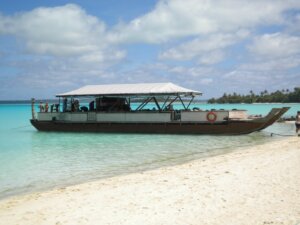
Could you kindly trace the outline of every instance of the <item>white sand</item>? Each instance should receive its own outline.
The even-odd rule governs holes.
[[[285,224],[296,225],[300,224],[300,138],[294,137],[240,150],[231,153],[195,161],[181,165],[107,179],[49,191],[41,193],[36,193],[7,199],[0,202],[0,225],[18,224],[22,225],[45,224],[93,224],[148,224],[155,225],[180,224],[184,225],[189,224]]]

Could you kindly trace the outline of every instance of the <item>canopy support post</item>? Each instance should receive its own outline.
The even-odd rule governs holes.
[[[187,107],[187,110],[194,99],[195,97],[195,96],[192,96],[192,98],[189,103]]]
[[[59,97],[59,103],[57,112],[58,112],[62,111],[60,110],[61,104],[61,97]]]
[[[180,96],[179,94],[178,96],[185,110],[187,109],[185,105]]]
[[[163,109],[164,108],[166,104],[169,99],[169,95],[163,104],[163,106],[161,108]]]
[[[178,96],[176,96],[166,107],[168,108],[172,103],[178,99]]]
[[[156,97],[152,97],[155,103],[158,108],[159,111],[161,111],[161,109],[160,105],[159,105],[157,100]]]
[[[128,98],[125,98],[126,103],[129,105],[130,105],[130,98],[126,99]]]
[[[152,96],[150,99],[149,97],[147,98],[139,105],[135,111],[137,111],[143,109],[144,106],[149,103],[150,100],[151,102]]]

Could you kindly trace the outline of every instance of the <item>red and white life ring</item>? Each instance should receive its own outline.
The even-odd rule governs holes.
[[[209,123],[214,123],[217,119],[217,114],[213,112],[208,112],[206,116],[207,121],[211,122]]]

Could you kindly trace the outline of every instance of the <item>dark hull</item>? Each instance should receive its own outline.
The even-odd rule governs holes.
[[[72,123],[49,121],[43,121],[31,120],[32,125],[38,130],[43,131],[50,131],[73,132],[91,132],[114,133],[145,133],[168,134],[226,134],[230,135],[239,134],[245,134],[253,132],[260,129],[264,125],[260,123],[234,122],[230,122],[219,124],[197,123]]]
[[[272,124],[284,114],[289,108],[283,108],[281,109],[273,109],[266,117],[252,120],[234,120],[224,121],[223,123],[193,122],[179,122],[157,123],[129,123],[107,122],[77,122],[55,121],[45,121],[31,120],[31,124],[39,131],[75,132],[91,132],[114,133],[142,133],[165,134],[203,134],[226,135],[235,135],[246,134],[261,130]]]

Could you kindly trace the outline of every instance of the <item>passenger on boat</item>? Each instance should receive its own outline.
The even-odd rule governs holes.
[[[91,101],[89,104],[89,109],[90,111],[94,111],[95,109],[94,105],[94,101]]]
[[[131,109],[129,105],[125,104],[123,107],[123,109],[125,112],[129,112]]]
[[[167,111],[174,111],[173,105],[169,105],[167,106],[162,110]]]
[[[79,111],[79,105],[80,107],[79,100],[76,99],[74,102],[74,111],[77,112]]]
[[[52,113],[54,108],[54,104],[51,104],[50,109],[51,114]]]
[[[68,102],[67,98],[64,98],[63,101],[63,112],[66,112],[67,110],[67,100]]]
[[[70,110],[72,111],[70,112],[73,112],[75,111],[74,100],[75,99],[71,99],[71,106],[70,104],[71,108]]]
[[[59,112],[59,104],[55,104],[55,108],[56,112]]]
[[[44,108],[42,100],[39,105],[39,108],[40,112],[44,112]]]
[[[49,108],[48,102],[46,102],[45,105],[45,112],[48,112]]]
[[[80,111],[84,112],[88,112],[88,108],[86,106],[82,106],[81,108],[80,106]]]

